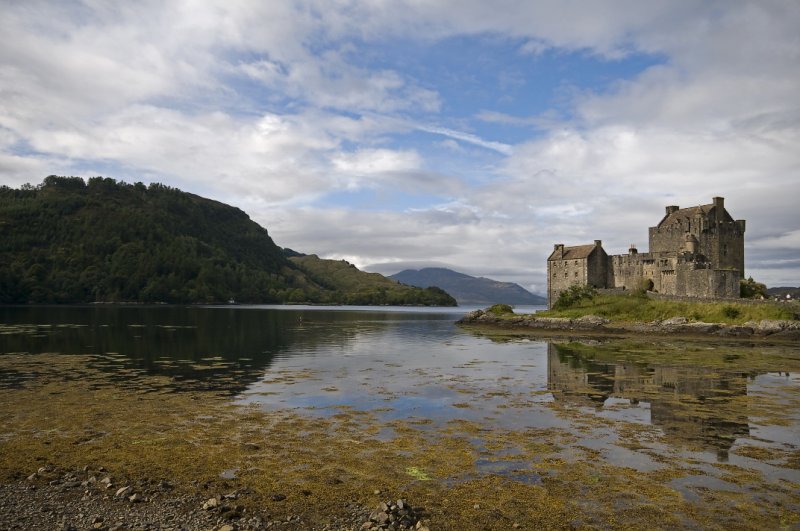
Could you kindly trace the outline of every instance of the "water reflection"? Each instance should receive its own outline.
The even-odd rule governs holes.
[[[349,311],[312,308],[175,307],[0,307],[0,354],[26,352],[92,355],[92,367],[102,369],[112,381],[130,379],[131,371],[166,376],[170,390],[203,389],[228,392],[244,403],[256,403],[268,408],[302,410],[315,415],[330,415],[344,407],[373,412],[379,421],[428,418],[435,426],[462,419],[501,429],[569,428],[573,418],[561,418],[557,405],[579,410],[583,416],[658,427],[671,445],[690,451],[710,452],[720,460],[728,459],[738,440],[795,450],[800,433],[800,380],[797,375],[800,354],[796,348],[786,351],[742,347],[735,351],[708,344],[699,351],[662,343],[639,348],[612,342],[597,345],[520,340],[494,341],[457,329],[453,312],[375,310]],[[0,368],[0,387],[13,387],[37,377],[8,364]],[[614,435],[594,444],[608,448]],[[792,376],[776,376],[773,371],[793,370]]]
[[[110,371],[112,379],[119,369],[141,369],[147,373],[172,377],[174,390],[185,388],[227,391],[232,394],[240,393],[264,375],[276,360],[296,356],[316,357],[320,351],[345,351],[358,348],[359,338],[381,331],[401,330],[400,336],[411,334],[403,324],[454,320],[452,313],[405,312],[337,311],[302,308],[140,306],[0,306],[0,353],[31,353],[88,354],[97,356],[94,366]],[[34,376],[7,371],[0,374],[0,385],[9,386]]]
[[[750,436],[749,419],[742,405],[748,391],[748,382],[756,377],[756,372],[691,366],[651,364],[629,361],[604,362],[595,360],[569,346],[551,343],[548,348],[548,382],[556,400],[574,405],[591,407],[601,411],[609,405],[613,410],[624,410],[625,406],[649,410],[649,422],[661,428],[670,440],[693,449],[706,449],[715,451],[720,460],[727,460],[728,452],[738,438]]]

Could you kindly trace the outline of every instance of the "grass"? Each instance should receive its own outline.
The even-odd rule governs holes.
[[[613,321],[623,322],[664,320],[673,317],[683,317],[695,321],[734,324],[742,324],[749,321],[774,320],[796,320],[800,309],[796,304],[776,304],[772,303],[754,304],[731,302],[693,302],[660,300],[628,295],[611,295],[603,294],[595,297],[591,300],[583,300],[566,309],[540,312],[536,316],[577,318],[587,315],[597,315]]]

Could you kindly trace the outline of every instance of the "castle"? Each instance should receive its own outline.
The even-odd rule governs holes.
[[[548,307],[552,307],[561,292],[573,285],[591,285],[597,288],[626,290],[643,288],[662,294],[703,298],[728,298],[739,297],[739,281],[744,277],[744,243],[745,221],[733,219],[724,207],[724,198],[716,196],[711,204],[684,208],[667,206],[665,215],[657,226],[649,228],[649,252],[640,254],[633,244],[625,255],[607,255],[600,239],[591,244],[568,247],[557,243],[547,261],[548,293]]]

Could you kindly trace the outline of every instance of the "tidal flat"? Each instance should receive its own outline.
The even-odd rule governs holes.
[[[52,528],[51,522],[81,528],[194,526],[212,528],[359,529],[381,501],[405,499],[428,529],[562,529],[625,528],[793,529],[800,527],[800,349],[793,346],[718,345],[675,341],[534,341],[517,337],[483,337],[454,327],[454,314],[255,309],[64,309],[60,315],[7,310],[0,313],[0,500],[5,500],[2,527]],[[49,489],[55,492],[45,512],[35,505]],[[150,508],[171,505],[168,523]]]

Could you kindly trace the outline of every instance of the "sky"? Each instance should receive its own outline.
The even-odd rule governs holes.
[[[666,205],[695,206],[721,195],[732,217],[747,220],[745,274],[771,286],[800,286],[800,2],[793,0],[547,1],[515,0],[332,0],[74,1],[0,0],[0,185],[38,184],[48,175],[104,176],[128,182],[158,182],[237,206],[267,230],[278,245],[327,258],[348,260],[363,270],[392,274],[406,268],[438,266],[519,284],[536,293],[546,292],[546,259],[556,242],[574,246],[600,239],[609,254],[625,253],[632,242],[643,252],[647,247],[647,228],[659,224]]]

